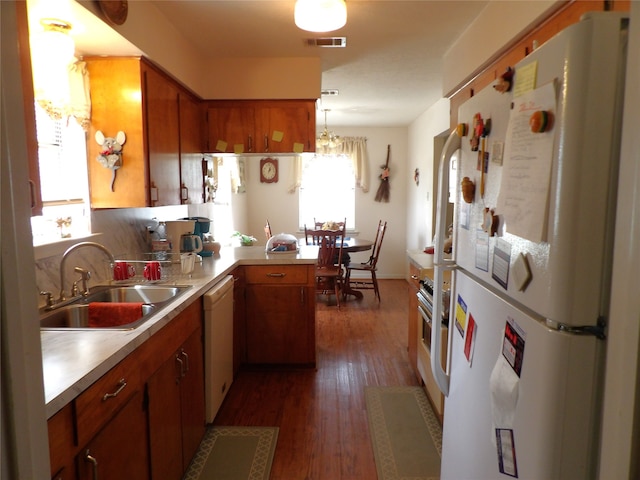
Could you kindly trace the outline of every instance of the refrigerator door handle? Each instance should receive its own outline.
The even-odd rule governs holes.
[[[451,259],[444,259],[444,252],[443,248],[446,232],[446,208],[448,200],[449,178],[449,164],[453,153],[459,149],[462,141],[455,129],[450,135],[445,143],[440,159],[439,171],[434,254],[434,260],[433,327],[431,331],[431,369],[435,380],[443,395],[448,396],[450,376],[443,370],[441,362],[436,360],[441,359],[441,328],[437,328],[442,317],[443,280],[443,270],[453,270],[455,266],[455,247]]]

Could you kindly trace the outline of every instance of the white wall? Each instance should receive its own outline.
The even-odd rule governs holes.
[[[435,203],[434,199],[436,192],[434,188],[435,181],[434,174],[438,159],[434,157],[434,137],[449,129],[449,99],[442,99],[424,113],[409,126],[408,133],[408,173],[412,176],[407,188],[407,212],[406,249],[411,250],[420,250],[432,244],[433,234],[432,214],[434,209]],[[413,180],[413,173],[417,167],[420,173],[418,186]]]
[[[380,219],[388,222],[388,228],[384,241],[378,265],[378,278],[404,278],[406,258],[405,249],[407,197],[406,192],[410,182],[413,186],[412,173],[408,168],[407,137],[407,128],[361,128],[332,126],[331,130],[341,136],[366,137],[370,163],[369,193],[364,193],[361,189],[356,190],[356,227],[359,237],[374,240],[375,230]],[[290,182],[293,157],[279,155],[279,182],[274,184],[261,184],[259,180],[259,157],[247,157],[247,184],[246,193],[235,195],[244,197],[247,205],[247,233],[256,237],[261,245],[265,243],[263,228],[266,219],[269,219],[274,233],[289,233],[296,234],[298,230],[298,193],[286,193]],[[390,203],[375,202],[374,198],[379,185],[380,166],[386,162],[387,145],[391,145],[390,166],[391,176]],[[352,261],[362,262],[367,260],[369,253],[362,252],[351,255]]]
[[[524,0],[520,1],[490,1],[482,12],[460,36],[444,56],[443,75],[443,95],[447,95],[456,87],[469,78],[472,73],[476,73],[484,66],[495,58],[503,49],[507,43],[515,39],[539,19],[564,2],[553,0]]]

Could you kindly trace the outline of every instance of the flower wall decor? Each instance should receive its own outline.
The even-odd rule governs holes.
[[[111,191],[114,192],[114,184],[116,176],[116,170],[122,166],[122,152],[123,146],[126,141],[126,134],[122,131],[117,132],[116,137],[105,137],[102,131],[98,130],[95,135],[95,140],[102,148],[96,160],[104,167],[112,170]]]

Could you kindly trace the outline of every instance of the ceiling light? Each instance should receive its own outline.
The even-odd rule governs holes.
[[[336,30],[344,26],[347,20],[347,12],[345,0],[297,0],[295,6],[294,19],[297,26],[303,30],[314,32],[327,32]]]
[[[316,142],[317,146],[327,149],[332,149],[336,147],[342,143],[342,139],[336,135],[332,132],[328,131],[327,124],[327,112],[331,110],[328,109],[324,109],[325,121],[324,129],[322,133],[317,137]]]

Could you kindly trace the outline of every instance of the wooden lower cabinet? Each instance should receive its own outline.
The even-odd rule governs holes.
[[[53,480],[76,480],[74,456],[74,451],[75,439],[73,409],[70,403],[48,420],[48,435],[50,455],[50,468]]]
[[[144,396],[142,391],[137,391],[124,406],[88,444],[80,452],[77,457],[78,479],[83,480],[118,480],[124,478],[133,478],[141,480],[149,479],[149,453],[147,448],[148,440],[146,409],[144,403]]]
[[[417,294],[419,290],[419,270],[411,261],[409,264],[409,273],[408,306],[408,355],[411,366],[418,381],[422,381],[418,367],[418,333],[419,319]]]
[[[245,286],[246,363],[253,365],[281,365],[315,366],[316,357],[315,312],[315,278],[313,265],[271,265],[267,266],[245,266]]]
[[[205,415],[202,300],[198,299],[187,307],[158,332],[131,353],[48,420],[51,471],[54,479],[66,480],[111,479],[162,480],[181,479],[205,433]]]
[[[245,320],[246,316],[245,305],[245,282],[244,267],[237,267],[232,273],[234,280],[234,310],[233,333],[233,372],[235,377],[241,368],[242,364],[246,362],[246,324]]]
[[[205,432],[204,411],[203,361],[202,328],[198,328],[182,346],[169,357],[155,374],[147,382],[149,405],[149,423],[152,478],[162,480],[181,479],[200,443]]]

